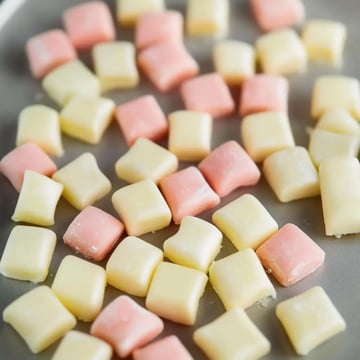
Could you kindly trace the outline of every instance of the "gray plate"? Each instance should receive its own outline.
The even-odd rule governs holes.
[[[221,206],[247,192],[256,195],[269,210],[280,226],[288,222],[294,222],[312,237],[326,252],[326,263],[311,276],[288,288],[281,287],[272,279],[277,291],[277,300],[271,301],[265,308],[255,304],[246,312],[271,342],[273,351],[264,359],[293,359],[297,357],[274,313],[277,302],[299,293],[315,285],[322,285],[347,322],[347,330],[333,338],[309,354],[308,359],[358,359],[360,347],[358,336],[360,329],[359,292],[360,288],[358,258],[360,247],[358,235],[344,237],[338,240],[325,237],[320,197],[281,204],[276,198],[263,178],[257,186],[238,190],[222,200]],[[20,6],[0,30],[0,158],[14,147],[18,114],[27,105],[41,103],[56,107],[42,92],[40,83],[31,78],[24,52],[24,44],[29,37],[52,28],[61,27],[61,15],[63,10],[79,2],[74,0],[51,1],[45,0],[29,0]],[[306,74],[289,76],[290,84],[289,114],[297,145],[308,146],[306,127],[314,125],[309,115],[311,91],[314,79],[319,75],[342,73],[349,76],[360,77],[358,42],[359,32],[356,15],[360,13],[360,3],[356,0],[333,1],[321,0],[316,1],[304,0],[308,18],[321,18],[338,20],[347,24],[348,38],[344,56],[345,60],[343,68],[339,70],[326,66],[310,65]],[[55,159],[59,168],[86,150],[93,152],[105,174],[111,179],[114,190],[124,185],[114,174],[114,163],[127,149],[118,127],[114,122],[107,131],[102,142],[97,146],[90,146],[64,136],[65,157]],[[177,334],[192,353],[195,359],[205,359],[204,355],[191,341],[193,330],[223,313],[223,306],[209,285],[201,300],[196,325],[188,327],[165,321],[166,328],[163,334]],[[0,320],[0,359],[50,359],[58,343],[38,355],[32,355],[25,344],[10,326]],[[254,43],[260,33],[253,21],[247,1],[232,1],[231,22],[230,30],[232,38]],[[111,92],[110,96],[119,104],[142,94],[154,93],[166,114],[184,107],[176,89],[168,94],[160,94],[143,78],[139,87],[133,90]],[[18,195],[5,178],[0,175],[0,255],[14,223],[10,220]],[[62,236],[66,228],[77,212],[62,199],[56,213],[56,224],[53,228],[58,236],[58,243],[46,284],[50,285],[59,263],[64,256],[73,252],[62,244]],[[228,139],[240,140],[239,117],[235,115],[224,119],[215,120],[212,144],[213,148]],[[0,276],[0,312],[10,302],[34,287],[32,283],[13,280]],[[213,41],[209,39],[186,39],[186,45],[200,64],[202,74],[213,70],[210,54]],[[153,235],[146,235],[141,237],[160,247],[165,239],[177,230],[174,225]],[[95,204],[115,215],[110,202],[111,194]],[[118,39],[133,40],[133,34],[131,30],[118,28]],[[105,305],[121,293],[109,286],[106,291]],[[184,11],[185,1],[167,0],[168,7]],[[224,247],[219,258],[235,251],[228,240],[224,238]],[[89,53],[81,53],[81,58],[91,67]],[[79,322],[77,328],[87,332],[90,325]],[[213,210],[199,215],[203,218],[210,221]],[[108,1],[114,14],[115,1]],[[239,94],[235,89],[234,95],[237,102]],[[144,304],[144,299],[137,299],[140,304]],[[182,162],[181,167],[188,165]],[[166,146],[166,140],[161,144]]]

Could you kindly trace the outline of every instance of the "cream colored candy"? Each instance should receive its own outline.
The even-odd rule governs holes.
[[[212,119],[211,115],[207,113],[183,110],[170,113],[168,117],[169,121],[169,130],[168,147],[170,151],[176,155],[179,160],[186,161],[197,161],[201,160],[210,153],[211,149],[212,123]]]
[[[333,110],[328,110],[320,117],[315,126],[315,128],[326,130],[334,133],[345,134],[349,135],[360,136],[360,125],[357,120],[353,117],[347,111],[339,109],[335,109]]]
[[[17,222],[21,221],[42,226],[50,226],[54,224],[55,211],[59,200],[63,190],[63,185],[46,176],[31,170],[26,170],[24,174],[24,179],[18,198],[14,212],[11,219]]]
[[[7,306],[4,310],[2,315],[4,321],[8,323],[14,328],[27,344],[33,353],[38,353],[46,348],[58,340],[76,325],[76,319],[64,306],[48,286],[39,286],[22,295]]]
[[[133,43],[125,41],[119,41],[117,42],[110,42],[97,44],[92,50],[92,56],[94,64],[95,72],[101,83],[102,91],[105,92],[113,89],[130,88],[137,86],[139,82],[139,76],[135,59],[135,48]]]
[[[0,261],[0,273],[7,277],[19,280],[28,280],[37,283],[45,280],[47,276],[55,248],[56,242],[56,235],[52,230],[33,226],[18,225],[13,228],[10,234]]]
[[[212,360],[237,359],[259,359],[269,353],[272,345],[251,320],[243,309],[236,307],[224,313],[214,320],[196,329],[193,335],[193,339],[196,345],[201,348],[204,353]]]
[[[152,277],[157,266],[163,259],[163,253],[160,249],[149,243],[139,238],[132,236],[128,236],[120,242],[116,249],[112,253],[106,265],[107,282],[114,287],[133,295],[143,297],[147,295],[148,290]]]
[[[345,330],[346,325],[344,320],[324,290],[320,286],[316,286],[298,295],[283,301],[278,304],[276,308],[276,314],[283,326],[297,354],[302,355],[306,355],[315,348],[340,332]]]
[[[88,143],[93,144],[99,143],[105,131],[110,124],[114,117],[115,105],[114,101],[110,99],[96,96],[80,96],[82,95],[72,97],[62,110],[60,113],[60,123],[61,129],[65,134]]]
[[[185,325],[193,325],[196,320],[200,299],[203,294],[208,279],[206,275],[201,271],[168,262],[161,262],[157,268],[153,277],[146,299],[146,306],[149,310],[158,315],[169,320]]]

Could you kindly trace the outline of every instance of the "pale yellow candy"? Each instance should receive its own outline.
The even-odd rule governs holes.
[[[263,71],[263,72],[278,75],[285,75],[293,73],[301,73],[306,70],[307,62],[307,54],[304,46],[296,32],[292,29],[287,28],[285,29],[277,30],[261,35],[256,41],[255,46],[258,58]]]
[[[213,50],[213,61],[216,72],[220,73],[228,85],[240,85],[244,80],[253,76],[255,72],[255,49],[249,44],[241,41],[231,40],[223,40],[215,43]]]
[[[195,330],[193,337],[195,344],[200,347],[209,358],[213,360],[236,359],[257,359],[261,358],[270,352],[271,345],[268,340],[251,320],[243,309],[236,307],[224,313],[219,317]]]
[[[100,94],[101,87],[99,79],[79,60],[74,60],[74,61],[66,63],[56,68],[46,75],[42,81],[42,85],[47,94],[60,106],[64,106],[74,95],[97,96]]]
[[[12,220],[17,221],[21,221],[42,226],[50,226],[54,224],[55,211],[59,200],[63,190],[63,185],[60,183],[46,176],[31,170],[26,170],[24,174],[24,179],[18,198],[14,212],[12,216]]]
[[[19,334],[27,344],[33,353],[38,353],[46,348],[58,340],[76,325],[76,319],[64,306],[48,286],[39,286],[16,299],[5,308],[2,315],[4,321],[10,324]]]
[[[98,167],[96,159],[92,153],[84,153],[66,165],[59,169],[53,174],[52,178],[60,183],[64,185],[63,197],[78,210],[81,210],[97,201],[107,194],[111,189],[111,184],[109,180]]]
[[[276,293],[275,289],[271,282],[254,250],[248,247],[247,249],[239,251],[214,262],[209,269],[209,281],[220,298],[226,310],[229,310],[235,307],[247,308],[259,301],[264,300],[269,297],[276,298]]]
[[[141,239],[133,236],[128,236],[120,242],[111,255],[106,265],[107,282],[114,287],[133,295],[141,297],[146,296],[152,277],[157,266],[163,259],[163,253],[160,249]]]
[[[147,179],[149,179],[157,183],[165,176],[175,172],[178,168],[178,159],[173,153],[147,138],[138,138],[128,151],[119,158],[115,165],[115,169],[117,176],[121,179],[131,183]]]
[[[71,330],[64,336],[52,357],[51,360],[68,360],[72,359],[91,360],[111,360],[113,352],[111,346],[103,340],[79,331]]]
[[[179,229],[176,234],[170,237],[163,242],[164,255],[169,259],[175,263],[202,271],[207,272],[210,265],[221,249],[222,238],[222,234],[215,226],[208,222],[199,218],[191,216],[185,216],[181,222]]]
[[[67,255],[62,260],[57,271],[52,284],[52,289],[56,295],[69,311],[75,315],[79,320],[88,321],[94,320],[102,308],[106,283],[106,271],[100,266],[72,255]]]
[[[282,202],[288,202],[294,200],[316,196],[320,194],[319,179],[317,170],[314,165],[307,150],[303,147],[297,146],[296,147],[279,151],[270,155],[264,160],[263,167],[263,173],[267,181],[278,198]]]
[[[201,160],[209,154],[211,150],[212,122],[212,118],[210,114],[206,113],[183,110],[170,113],[168,117],[169,121],[169,130],[168,147],[170,151],[176,155],[179,160],[186,161],[197,161]]]
[[[113,100],[107,98],[95,96],[88,96],[76,95],[70,99],[60,113],[60,123],[61,129],[65,134],[88,143],[93,144],[99,143],[105,131],[113,120],[115,108],[115,104]]]
[[[245,116],[241,122],[241,136],[243,143],[245,149],[253,160],[257,162],[261,162],[272,153],[281,150],[294,147],[295,145],[294,139],[288,116],[282,112],[262,112]]]
[[[326,293],[320,286],[316,286],[298,295],[283,301],[278,304],[276,308],[276,314],[283,326],[297,354],[302,355],[306,355],[315,348],[337,334],[345,330],[346,325],[344,320]]]
[[[100,80],[103,93],[104,92],[114,89],[129,88],[135,87],[139,82],[139,76],[136,64],[135,55],[135,48],[133,43],[125,41],[120,41],[116,42],[108,42],[95,45],[92,50],[92,55],[94,64],[95,72]]]
[[[259,200],[254,196],[250,194],[244,194],[215,211],[212,216],[212,221],[228,238],[233,244],[237,250],[242,250],[250,247],[255,249],[278,230],[278,224]]]
[[[161,262],[157,268],[153,277],[146,299],[146,306],[149,310],[162,317],[175,322],[185,325],[193,325],[196,320],[200,299],[203,294],[208,279],[204,272],[186,267],[176,264],[165,262]]]
[[[50,155],[60,156],[64,153],[61,136],[59,117],[58,112],[48,106],[42,105],[31,105],[24,108],[19,115],[16,139],[16,145],[20,145],[29,142],[37,143],[44,151]]]
[[[347,111],[339,109],[335,109],[333,110],[329,110],[324,113],[317,122],[315,126],[316,128],[325,130],[330,131],[336,133],[345,134],[349,135],[360,136],[360,125],[357,120],[353,117]]]
[[[7,277],[19,280],[28,280],[37,283],[45,280],[47,276],[55,248],[56,242],[56,235],[52,230],[33,226],[18,225],[13,228],[10,234],[0,261],[0,273]]]

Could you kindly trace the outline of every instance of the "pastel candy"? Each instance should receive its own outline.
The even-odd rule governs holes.
[[[348,111],[340,109],[327,110],[321,117],[320,117],[316,123],[315,128],[326,130],[335,133],[359,136],[360,132],[360,124]]]

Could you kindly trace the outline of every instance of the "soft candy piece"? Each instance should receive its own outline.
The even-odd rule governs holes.
[[[73,46],[70,40],[65,32],[59,29],[54,29],[36,35],[27,40],[25,49],[31,72],[33,76],[38,79],[41,78],[56,67],[65,63],[76,59],[77,55]]]
[[[211,153],[198,164],[198,167],[210,185],[220,197],[226,196],[238,187],[255,185],[259,181],[261,174],[257,166],[240,144],[233,140],[230,140],[213,149]]]
[[[170,224],[172,216],[169,207],[159,189],[153,181],[149,179],[146,179],[123,187],[116,191],[112,196],[112,204],[125,225],[128,235],[138,236],[146,233],[151,232],[165,228]]]
[[[220,200],[219,196],[213,191],[199,170],[195,166],[190,166],[163,178],[160,182],[160,188],[171,210],[174,223],[179,224],[185,215],[194,216],[219,204]]]
[[[100,266],[72,255],[68,255],[63,258],[60,264],[55,275],[52,285],[52,290],[69,311],[75,315],[79,319],[87,322],[94,320],[101,310],[103,304],[106,282],[106,274],[104,269]]]
[[[7,306],[3,311],[2,317],[5,322],[10,324],[14,328],[27,344],[32,352],[36,354],[40,352],[58,340],[76,325],[76,319],[64,306],[48,286],[39,286],[22,295]]]
[[[111,189],[111,184],[108,178],[103,173],[98,166],[96,158],[93,154],[86,152],[76,158],[59,169],[53,174],[52,178],[63,185],[64,189],[62,196],[77,209],[81,210],[99,200],[107,194]]]
[[[227,256],[214,262],[209,269],[209,281],[220,298],[226,310],[229,310],[235,307],[240,307],[245,309],[251,306],[257,302],[269,297],[276,298],[276,292],[274,287],[268,277],[258,257],[253,249],[248,248]]]
[[[345,321],[334,305],[331,300],[322,287],[316,286],[296,296],[290,298],[279,303],[276,308],[276,315],[280,321],[286,332],[297,354],[302,355],[306,355],[318,346],[337,334],[345,330],[346,326]]]
[[[98,1],[89,1],[66,9],[63,15],[63,21],[65,29],[68,34],[71,41],[76,48],[81,50],[89,48],[95,44],[114,40],[116,35],[115,33],[115,29],[109,7],[105,3]]]
[[[85,257],[96,261],[100,261],[104,259],[114,246],[119,239],[124,230],[124,225],[117,219],[108,213],[94,206],[88,206],[81,211],[70,223],[63,236],[64,243]]]
[[[271,348],[271,344],[252,321],[243,309],[236,307],[224,313],[212,321],[196,329],[192,336],[195,343],[207,356],[213,360],[234,359],[258,359],[269,353]]]
[[[54,224],[54,217],[57,204],[63,191],[63,185],[44,175],[31,170],[25,170],[23,184],[19,193],[19,194],[14,212],[12,216],[12,220],[18,222],[27,222],[35,225],[46,226],[50,226]]]
[[[271,275],[275,277],[280,284],[284,286],[290,286],[301,280],[309,275],[319,268],[323,263],[325,259],[325,252],[304,232],[296,225],[289,223],[282,226],[277,233],[274,234],[259,247],[257,248],[256,253],[264,267]]]
[[[215,211],[212,216],[212,221],[228,238],[233,244],[237,250],[242,250],[250,247],[255,249],[278,230],[278,224],[259,200],[254,196],[250,194],[244,194]]]
[[[120,105],[116,109],[116,118],[124,136],[127,145],[130,146],[140,137],[144,137],[154,141],[159,140],[167,134],[168,130],[168,124],[165,116],[159,104],[153,95],[145,95]]]
[[[162,317],[177,323],[185,325],[193,325],[196,320],[200,299],[204,292],[208,279],[204,272],[168,262],[161,262],[158,266],[152,279],[146,299],[146,306],[149,310]]]
[[[180,89],[182,98],[186,109],[193,111],[207,112],[214,117],[219,117],[229,115],[234,111],[235,107],[234,101],[228,88],[224,80],[220,74],[216,73],[208,73],[210,74],[201,75],[192,79],[187,80],[182,84]]]
[[[19,280],[28,280],[36,283],[44,281],[46,279],[55,248],[56,242],[56,235],[52,230],[33,226],[18,225],[13,228],[6,243],[5,248],[0,261],[0,273],[7,277]]]
[[[215,226],[208,222],[199,218],[191,216],[185,216],[181,222],[178,231],[172,236],[166,239],[163,244],[164,252],[164,256],[166,257],[175,263],[202,271],[207,272],[210,265],[220,251],[223,237],[221,232]]]
[[[122,240],[113,252],[106,264],[107,282],[114,287],[134,296],[145,297],[148,291],[149,286],[156,268],[163,259],[163,253],[160,249],[149,243],[139,238],[132,236],[128,236]]]
[[[338,109],[329,110],[324,113],[319,119],[316,123],[315,128],[326,130],[335,133],[351,135],[358,136],[360,135],[360,126],[358,121],[348,112],[344,110]]]
[[[91,335],[95,336],[105,341],[111,345],[119,357],[125,357],[129,355],[136,349],[148,343],[161,333],[164,327],[162,320],[157,316],[136,303],[136,302],[126,295],[121,295],[107,305],[93,323],[90,330]]]

